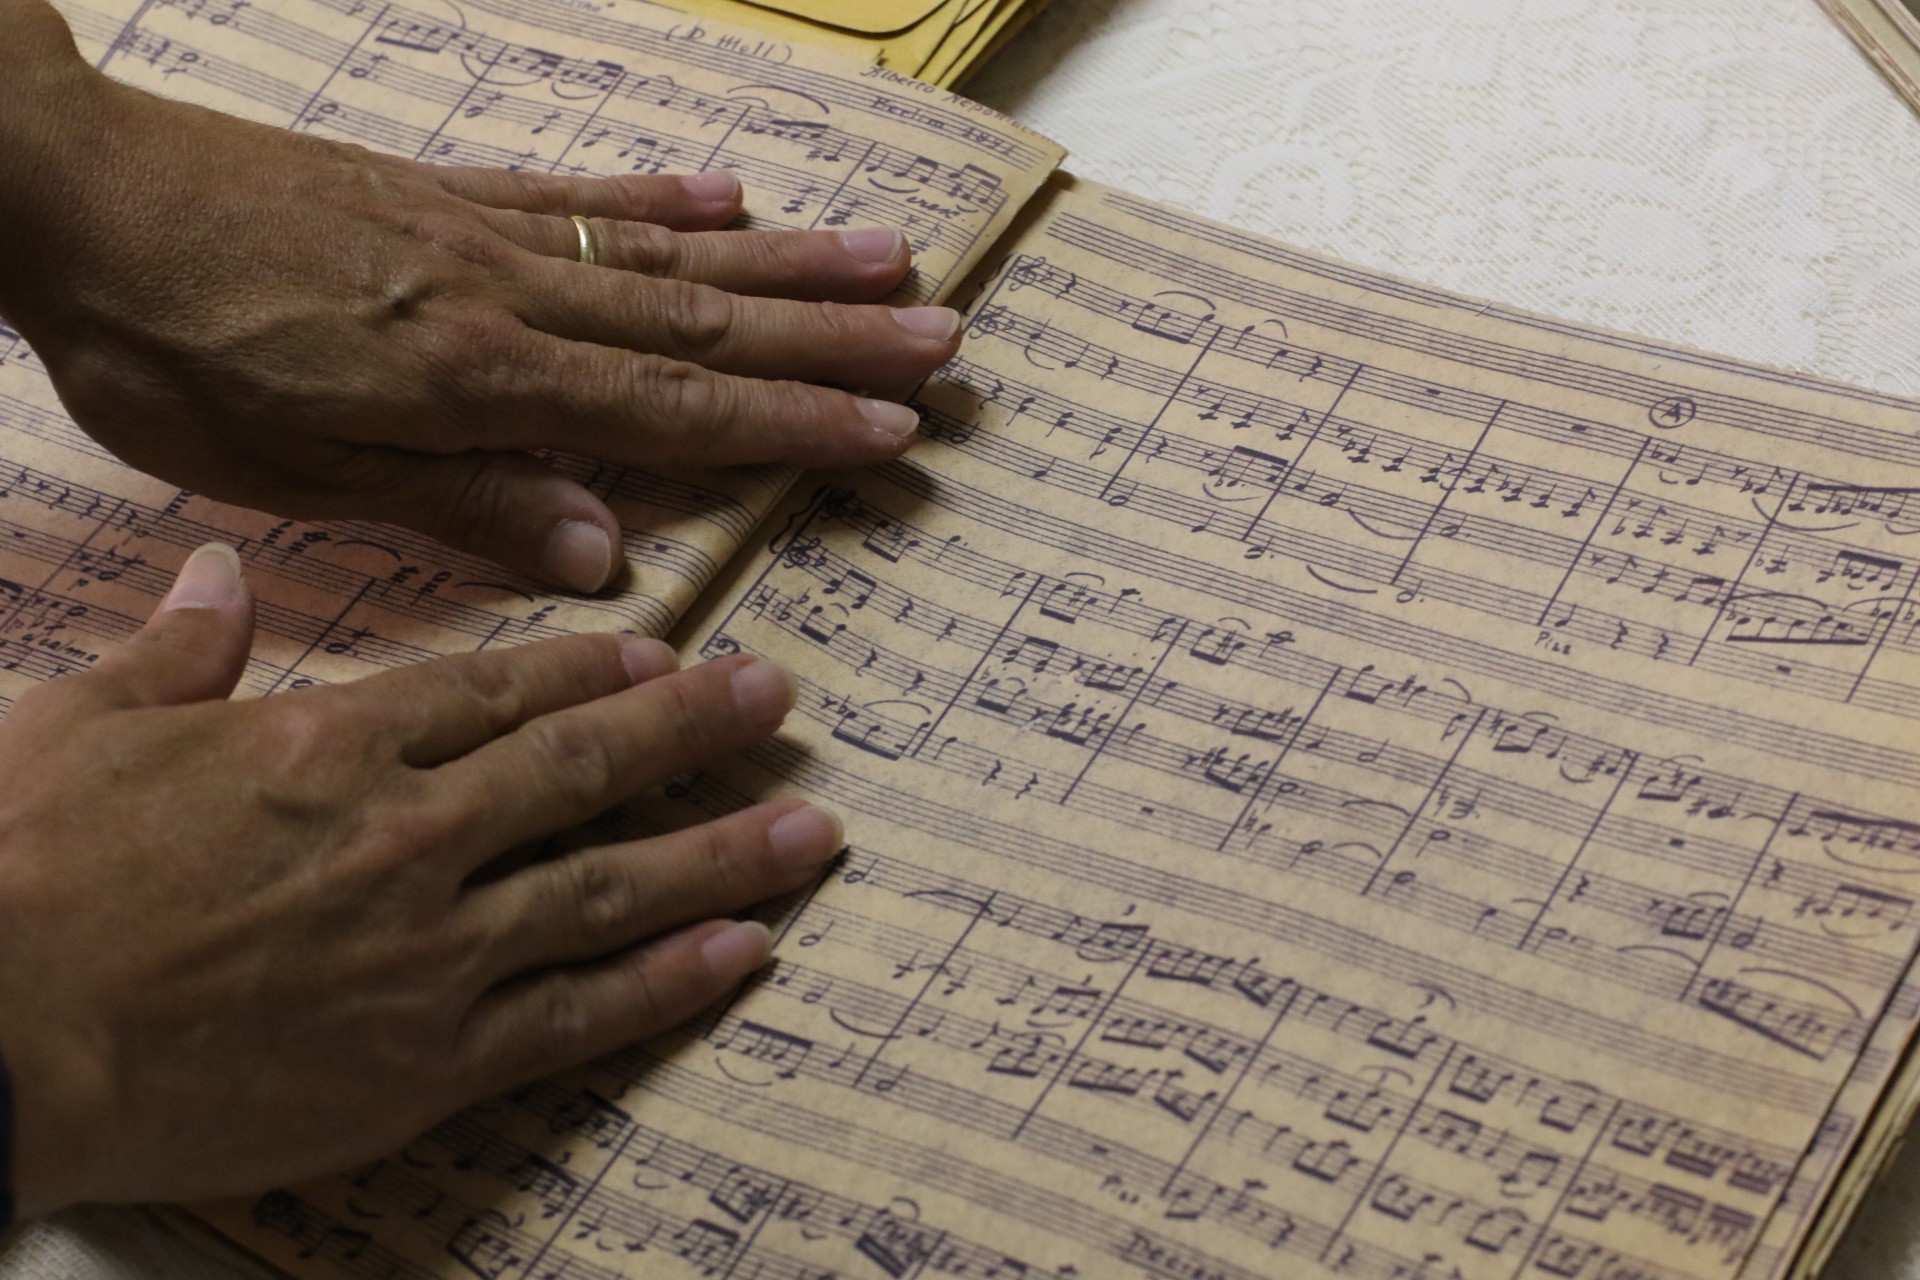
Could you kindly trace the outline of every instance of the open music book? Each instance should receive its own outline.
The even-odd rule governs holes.
[[[1364,1277],[1368,1280],[1760,1280],[1812,1272],[1912,1112],[1920,784],[1920,404],[1513,311],[1326,260],[1054,172],[1059,149],[989,111],[886,71],[611,0],[69,0],[83,47],[115,76],[245,115],[429,158],[588,172],[736,167],[758,226],[899,225],[920,255],[907,296],[966,306],[971,336],[958,361],[917,391],[926,436],[904,460],[859,474],[656,475],[562,460],[622,511],[631,583],[597,600],[553,597],[388,527],[303,525],[217,505],[122,468],[68,422],[30,352],[0,341],[0,695],[83,666],[142,621],[191,547],[234,541],[263,607],[250,691],[338,680],[432,655],[592,628],[673,633],[691,657],[751,650],[790,665],[804,692],[784,736],[581,834],[599,840],[724,813],[772,791],[810,796],[846,817],[850,848],[811,892],[771,906],[776,961],[733,1000],[676,1034],[473,1109],[351,1175],[194,1212],[258,1259],[299,1276],[787,1280]]]

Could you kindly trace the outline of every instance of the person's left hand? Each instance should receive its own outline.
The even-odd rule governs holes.
[[[701,466],[761,462],[834,467],[889,459],[908,447],[918,418],[910,409],[864,395],[917,383],[955,354],[961,325],[951,309],[874,306],[909,270],[906,240],[892,229],[796,233],[718,232],[741,211],[741,188],[729,173],[598,180],[432,166],[265,126],[118,85],[81,64],[66,42],[67,70],[5,109],[44,117],[0,134],[38,140],[0,155],[0,307],[40,354],[75,421],[128,463],[208,496],[298,518],[366,518],[397,522],[560,586],[596,591],[619,571],[619,526],[599,498],[526,454],[548,448],[620,464]],[[591,216],[603,266],[582,265],[574,214]],[[24,22],[20,40],[48,39],[48,31]]]
[[[310,687],[250,701],[227,700],[249,656],[254,611],[233,550],[215,545],[195,554],[153,620],[92,670],[36,686],[0,724],[0,1043],[18,1102],[15,1189],[25,1216],[84,1201],[177,1200],[236,1194],[337,1170],[395,1147],[461,1106],[671,1027],[723,996],[767,959],[769,931],[734,914],[814,881],[842,841],[835,817],[796,800],[775,800],[654,838],[603,843],[529,861],[528,850],[650,787],[765,740],[794,706],[794,677],[769,662],[738,654],[683,671],[661,641],[614,635],[577,635],[420,663],[354,683]]]

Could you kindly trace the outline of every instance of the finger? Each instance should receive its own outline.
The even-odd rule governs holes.
[[[606,697],[677,670],[678,658],[670,646],[654,638],[609,634],[565,636],[516,647],[461,654],[381,674],[341,687],[339,694],[364,706],[367,716],[391,727],[406,764],[421,768],[438,765],[480,747],[538,717]]]
[[[134,636],[91,671],[61,685],[102,709],[181,704],[230,697],[245,667],[253,638],[254,608],[236,551],[223,543],[209,543],[191,554],[151,619]]]
[[[960,346],[960,315],[945,307],[896,308],[743,297],[713,287],[674,280],[650,279],[547,258],[529,257],[519,315],[533,328],[562,338],[667,356],[725,373],[863,388],[903,387],[920,381],[951,359]]]
[[[772,940],[766,927],[755,922],[708,921],[593,966],[551,972],[487,993],[468,1013],[456,1052],[456,1077],[468,1081],[475,1098],[572,1067],[673,1027],[726,995],[767,960]]]
[[[741,295],[813,301],[877,302],[898,287],[912,262],[905,235],[889,228],[872,227],[843,232],[745,231],[682,233],[644,222],[595,219],[592,224],[598,265],[644,275],[705,284]],[[576,260],[579,253],[579,230],[573,220],[512,211],[490,212],[488,224],[523,247],[547,257]]]
[[[444,189],[478,205],[568,218],[573,215],[654,223],[679,230],[696,231],[724,227],[741,213],[742,190],[736,175],[725,170],[689,175],[631,175],[609,178],[576,177],[467,167],[435,168],[430,171]]]
[[[538,864],[473,892],[462,905],[483,936],[496,939],[492,958],[500,978],[537,967],[594,959],[689,922],[736,912],[807,884],[842,846],[841,824],[827,812],[798,801],[780,801],[759,806],[684,830],[644,841],[593,848]]]
[[[470,862],[462,876],[503,850],[587,820],[648,787],[756,743],[774,732],[791,709],[797,689],[792,676],[775,664],[743,655],[722,659],[647,682],[621,693],[533,719],[518,729],[443,767],[439,777],[451,796],[476,814],[481,843],[466,851]]]
[[[438,457],[393,452],[357,481],[354,515],[413,528],[441,542],[553,585],[588,594],[601,590],[624,570],[620,524],[605,503],[578,483],[519,452],[471,452]]]
[[[500,449],[554,448],[611,462],[652,466],[713,466],[769,462],[817,468],[863,465],[896,457],[912,443],[920,420],[918,414],[905,406],[797,381],[774,381],[717,374],[696,364],[529,333],[520,367],[535,374],[493,381],[488,394],[472,399],[473,411],[490,441]]]

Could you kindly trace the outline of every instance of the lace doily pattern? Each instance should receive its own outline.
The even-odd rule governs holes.
[[[1920,123],[1812,0],[1061,0],[968,87],[969,94],[1022,118],[1070,148],[1073,171],[1352,261],[1519,306],[1915,396],[1920,387]]]

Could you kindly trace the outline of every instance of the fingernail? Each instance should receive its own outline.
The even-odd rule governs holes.
[[[842,845],[842,826],[835,816],[810,805],[781,816],[769,827],[767,836],[770,848],[776,859],[796,870],[812,869],[831,858]]]
[[[159,612],[181,609],[219,609],[235,601],[244,590],[241,564],[236,551],[225,543],[209,543],[200,547],[188,558],[159,607]]]
[[[866,263],[881,264],[895,261],[905,248],[905,237],[900,231],[881,227],[869,227],[839,233],[840,243],[849,256]]]
[[[858,402],[859,409],[864,418],[879,432],[897,441],[908,437],[916,431],[921,421],[918,413],[904,405],[877,399],[862,398]]]
[[[637,684],[664,676],[677,670],[679,665],[678,655],[673,648],[660,640],[648,637],[632,637],[623,643],[620,656],[624,667],[632,681]]]
[[[947,341],[960,329],[961,318],[958,312],[944,307],[920,307],[894,310],[893,317],[899,325],[915,336],[930,340]]]
[[[767,959],[771,950],[771,934],[765,925],[752,921],[731,923],[701,943],[702,956],[712,973],[717,977],[732,979],[743,977],[760,967]]]
[[[798,689],[791,674],[777,664],[761,659],[756,659],[732,673],[730,685],[737,713],[745,720],[754,724],[773,724],[783,719],[793,706]]]
[[[610,578],[613,566],[613,546],[606,533],[597,525],[577,520],[563,520],[557,525],[547,541],[542,562],[547,576],[577,591],[591,593],[599,590]]]
[[[681,181],[684,189],[698,200],[717,203],[737,199],[741,189],[740,180],[732,171],[716,170],[683,177]]]

